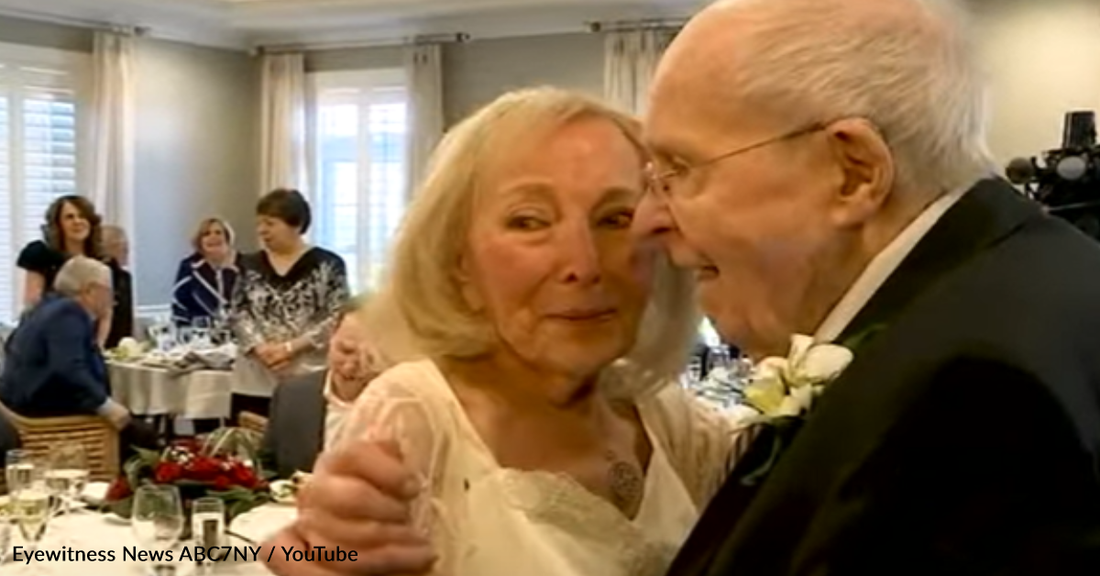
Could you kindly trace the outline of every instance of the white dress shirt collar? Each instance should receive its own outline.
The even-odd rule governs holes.
[[[943,195],[932,203],[897,236],[891,243],[872,259],[861,274],[822,322],[814,336],[816,342],[833,342],[840,336],[854,318],[944,214],[963,196],[969,188],[965,188]]]

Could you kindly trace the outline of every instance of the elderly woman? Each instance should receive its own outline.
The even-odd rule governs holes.
[[[104,225],[102,229],[103,252],[105,263],[111,268],[114,297],[110,328],[104,347],[109,349],[117,346],[123,338],[134,336],[134,311],[132,275],[127,269],[130,255],[127,233],[122,227],[114,225]]]
[[[242,410],[267,415],[272,394],[276,385],[290,377],[323,370],[326,365],[326,349],[330,334],[349,295],[348,280],[344,262],[337,254],[324,249],[308,245],[303,238],[311,223],[311,211],[308,203],[298,191],[276,190],[263,197],[257,205],[258,231],[263,247],[260,252],[242,257],[239,276],[232,301],[231,322],[239,343],[240,356],[235,364],[238,380],[234,391],[232,412],[234,421]]]
[[[15,264],[26,272],[23,297],[24,308],[29,309],[39,302],[45,294],[52,291],[55,277],[68,259],[73,256],[82,256],[103,260],[101,219],[91,201],[80,195],[68,195],[57,198],[47,209],[43,226],[43,239],[31,242],[20,253]],[[105,346],[111,328],[112,313],[101,318],[97,331],[97,340],[101,347]]]
[[[397,241],[392,280],[381,294],[403,318],[424,359],[401,364],[377,377],[360,397],[344,429],[343,447],[324,457],[316,475],[300,495],[300,519],[280,543],[352,547],[376,561],[362,545],[372,521],[401,522],[400,505],[369,507],[379,497],[347,471],[380,464],[382,453],[364,453],[362,439],[397,440],[404,461],[424,482],[409,528],[428,531],[438,558],[434,573],[450,576],[630,576],[662,574],[725,475],[736,426],[696,402],[671,381],[683,366],[699,318],[691,310],[691,282],[669,268],[652,246],[639,243],[629,232],[633,212],[645,188],[644,156],[635,121],[594,101],[552,88],[507,94],[457,127],[442,145]],[[385,544],[409,544],[416,537],[394,524],[373,536],[387,558],[405,557]],[[271,566],[280,574],[307,574],[311,568],[287,564]],[[328,564],[334,573],[363,567]],[[424,566],[404,565],[409,574]]]
[[[201,221],[191,241],[194,252],[180,263],[173,291],[172,314],[174,323],[178,326],[191,326],[197,319],[204,318],[211,322],[226,317],[238,275],[239,256],[234,248],[234,232],[226,221],[212,216]]]

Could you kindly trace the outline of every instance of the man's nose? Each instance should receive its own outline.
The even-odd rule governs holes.
[[[632,225],[632,233],[643,239],[655,239],[666,241],[668,237],[676,232],[676,227],[666,202],[655,194],[651,192],[644,195],[636,209]]]

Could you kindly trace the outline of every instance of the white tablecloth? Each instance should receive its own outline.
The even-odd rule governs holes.
[[[113,397],[137,416],[173,415],[191,419],[229,418],[230,414],[231,398],[234,384],[234,374],[228,371],[201,370],[175,375],[164,369],[138,365],[113,362],[109,364]]]
[[[82,510],[71,514],[58,517],[51,522],[38,550],[49,552],[72,550],[114,552],[114,561],[51,561],[17,565],[12,560],[10,546],[8,560],[0,566],[0,575],[10,576],[146,576],[151,566],[138,560],[124,559],[123,548],[133,551],[141,550],[127,522],[118,518],[87,510]],[[238,559],[216,563],[213,574],[217,576],[262,576],[270,574],[261,563],[245,562]],[[277,528],[292,520],[294,508],[268,505],[252,511],[249,515]],[[177,576],[191,576],[198,572],[194,563],[179,560],[180,550],[173,551]],[[12,546],[25,546],[16,526],[12,526]],[[247,544],[235,541],[242,551]],[[236,520],[230,530],[237,530]]]

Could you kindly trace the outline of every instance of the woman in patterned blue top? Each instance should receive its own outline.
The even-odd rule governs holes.
[[[312,222],[308,203],[299,192],[292,190],[276,190],[263,197],[257,205],[258,231],[263,247],[262,251],[241,257],[240,272],[232,303],[231,321],[238,343],[239,356],[235,364],[236,380],[233,397],[233,419],[243,410],[266,415],[275,386],[288,378],[325,369],[327,341],[349,294],[347,272],[342,258],[331,251],[308,245],[303,237]]]
[[[195,252],[180,263],[173,292],[172,314],[174,323],[178,326],[191,326],[198,318],[219,319],[227,317],[230,303],[239,272],[239,257],[234,248],[234,231],[223,219],[211,217],[202,221],[192,239],[192,245]]]

